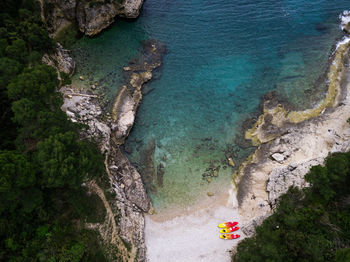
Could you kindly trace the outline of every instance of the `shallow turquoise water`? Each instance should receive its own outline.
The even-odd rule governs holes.
[[[244,158],[252,149],[241,147],[241,122],[256,114],[261,97],[269,91],[276,90],[281,97],[289,100],[294,107],[303,108],[310,106],[321,98],[325,90],[324,74],[332,47],[340,36],[338,13],[350,8],[350,2],[343,0],[325,1],[287,1],[267,0],[263,1],[241,0],[237,1],[221,0],[210,1],[190,0],[146,0],[140,17],[134,22],[119,21],[97,38],[82,38],[76,46],[73,53],[77,62],[77,75],[88,76],[89,80],[83,83],[99,81],[99,88],[111,101],[123,81],[121,76],[122,68],[136,55],[142,39],[154,38],[165,43],[168,51],[164,59],[162,68],[157,71],[154,80],[144,88],[154,90],[145,96],[139,109],[135,124],[126,144],[130,159],[140,170],[156,209],[161,209],[177,206],[185,208],[205,197],[208,190],[215,193],[227,189],[234,169],[227,166],[225,152],[229,152],[235,161]],[[217,176],[209,183],[201,177],[211,165],[215,167],[221,166]],[[160,163],[164,166],[163,187],[157,183],[156,172]]]

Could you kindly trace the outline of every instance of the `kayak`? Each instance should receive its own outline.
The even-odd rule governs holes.
[[[221,237],[219,238],[224,239],[236,239],[240,237],[240,235],[236,234],[224,234],[219,236]]]
[[[239,229],[239,227],[231,227],[227,228],[224,228],[220,230],[220,233],[228,233],[233,232]]]
[[[224,222],[226,223],[222,223],[217,226],[220,228],[227,228],[236,226],[238,223],[239,222]]]

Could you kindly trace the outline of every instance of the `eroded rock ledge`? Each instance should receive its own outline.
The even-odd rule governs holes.
[[[252,128],[247,131],[246,138],[251,139],[258,148],[240,168],[238,174],[234,175],[238,188],[237,197],[240,215],[246,220],[242,230],[246,235],[251,236],[255,231],[255,227],[271,214],[277,203],[280,196],[286,192],[291,185],[301,188],[308,185],[303,178],[312,166],[323,164],[325,159],[330,153],[341,152],[346,152],[350,150],[350,126],[347,121],[350,117],[350,71],[348,66],[349,60],[350,39],[346,36],[338,45],[332,56],[332,63],[329,69],[328,78],[328,92],[325,99],[315,108],[297,112],[288,112],[281,104],[274,107],[268,107],[269,101],[265,103],[264,112]]]
[[[129,133],[134,121],[137,108],[141,101],[142,97],[141,91],[143,84],[152,78],[152,71],[161,65],[162,56],[165,51],[165,46],[154,40],[143,41],[140,55],[124,68],[125,85],[121,89],[115,101],[113,109],[113,117],[104,114],[97,97],[91,90],[79,90],[71,86],[63,86],[60,90],[64,98],[62,109],[72,121],[85,124],[89,127],[82,131],[81,136],[98,142],[101,151],[105,156],[105,165],[110,181],[110,188],[102,189],[95,180],[87,183],[89,190],[100,197],[107,211],[104,223],[87,224],[86,227],[98,231],[111,258],[120,261],[146,261],[146,247],[144,241],[144,220],[143,213],[151,210],[151,204],[140,175],[136,169],[122,153],[120,147]],[[44,56],[43,62],[71,75],[74,71],[75,64],[68,51],[58,44],[56,53]],[[105,197],[107,192],[114,197]]]
[[[124,73],[125,83],[119,92],[114,102],[112,112],[112,117],[116,125],[114,129],[114,136],[116,144],[120,145],[123,144],[125,139],[128,135],[134,123],[136,112],[139,105],[142,99],[142,90],[143,84],[150,80],[152,77],[152,71],[161,65],[162,57],[166,50],[164,45],[154,40],[147,40],[142,43],[142,55],[138,57],[138,59],[131,62],[128,66],[124,67]]]
[[[114,123],[112,119],[104,116],[96,96],[89,91],[83,90],[77,90],[72,87],[65,86],[60,89],[64,96],[64,102],[62,109],[72,121],[85,124],[89,127],[82,132],[81,136],[97,141],[100,146],[101,152],[105,154],[105,164],[110,182],[110,187],[107,192],[114,197],[106,198],[106,189],[102,190],[96,182],[89,182],[89,189],[99,195],[104,204],[107,211],[104,223],[88,224],[87,228],[98,230],[106,248],[112,258],[117,258],[121,261],[145,261],[146,257],[146,248],[144,242],[144,221],[143,212],[148,212],[150,208],[150,201],[147,195],[141,179],[140,175],[121,152],[118,145],[113,142],[113,136],[112,127]],[[129,247],[124,243],[129,243]]]
[[[44,21],[46,21],[50,33],[54,36],[63,29],[73,24],[77,24],[81,32],[87,35],[92,36],[97,34],[114,22],[116,16],[130,18],[136,18],[139,14],[144,0],[64,0],[39,0],[42,8],[42,16]]]

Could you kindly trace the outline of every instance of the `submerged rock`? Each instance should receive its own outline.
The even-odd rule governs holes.
[[[235,164],[232,158],[230,156],[227,160],[229,165],[232,167],[236,166],[235,165]]]
[[[157,168],[157,180],[158,186],[162,187],[163,185],[163,178],[165,171],[164,172],[164,167],[162,163],[160,163]]]

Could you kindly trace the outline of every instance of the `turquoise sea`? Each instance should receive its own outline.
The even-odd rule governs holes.
[[[133,21],[118,20],[111,28],[94,38],[83,37],[73,48],[73,55],[77,63],[77,71],[74,82],[81,86],[99,82],[97,93],[104,93],[106,102],[112,101],[123,82],[122,70],[137,54],[143,40],[152,38],[165,43],[167,48],[162,67],[155,72],[154,79],[145,86],[146,94],[138,111],[134,126],[125,146],[129,158],[141,173],[156,210],[165,210],[176,206],[186,208],[207,197],[207,192],[217,193],[229,189],[234,169],[227,165],[226,157],[231,157],[237,163],[246,157],[253,149],[243,141],[242,125],[245,120],[257,116],[259,104],[263,95],[270,91],[276,91],[280,99],[287,100],[292,107],[299,109],[312,106],[323,97],[326,90],[325,75],[332,49],[342,35],[339,26],[338,16],[342,11],[350,8],[349,0],[319,0],[315,1],[297,0],[267,0],[263,1],[249,0],[146,0],[140,17]],[[217,170],[217,177],[209,178],[208,174],[214,175],[213,169]],[[81,81],[77,79],[82,74],[89,80]]]

